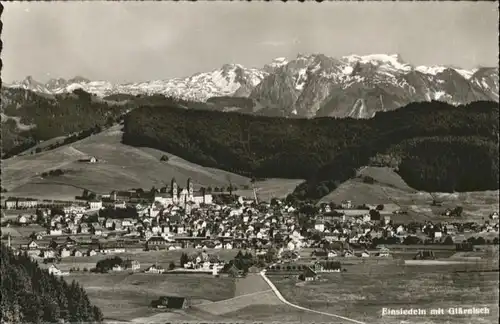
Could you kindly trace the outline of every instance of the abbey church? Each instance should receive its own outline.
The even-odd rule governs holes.
[[[171,180],[171,185],[168,187],[161,188],[159,193],[156,193],[154,200],[160,203],[165,206],[173,205],[177,205],[185,208],[188,205],[212,204],[212,195],[207,193],[202,190],[194,190],[194,186],[192,181],[190,178],[187,180],[187,184],[186,188],[180,188],[174,179]]]

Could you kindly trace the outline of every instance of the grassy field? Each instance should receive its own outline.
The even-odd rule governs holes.
[[[35,224],[36,225],[22,226],[11,226],[7,227],[5,226],[1,227],[2,236],[5,234],[10,233],[12,237],[12,244],[17,244],[17,241],[23,241],[19,243],[29,243],[26,241],[29,241],[29,237],[33,232],[37,233],[38,232],[46,231],[47,230],[43,227]]]
[[[240,187],[250,185],[250,179],[242,176],[221,170],[201,166],[164,152],[149,148],[138,148],[126,145],[121,143],[122,132],[120,126],[115,126],[101,133],[53,150],[36,154],[15,157],[2,161],[2,186],[10,190],[5,196],[26,196],[44,199],[72,199],[77,195],[81,194],[84,188],[98,192],[109,192],[116,189],[120,189],[161,187],[169,183],[173,177],[182,187],[188,178],[192,178],[196,186],[226,187],[231,183]],[[301,180],[271,179],[254,184],[264,198],[271,195],[284,196],[294,189]],[[41,173],[57,168],[69,171],[62,176],[42,178]],[[94,164],[80,163],[78,159],[94,156],[100,161]],[[164,162],[159,160],[164,155],[169,155],[169,162]],[[254,196],[250,189],[240,192],[245,195]]]
[[[347,272],[332,274],[322,274],[322,280],[308,283],[303,286],[298,286],[295,279],[274,276],[269,277],[288,301],[309,308],[341,315],[369,323],[399,323],[404,320],[413,323],[497,323],[499,294],[498,285],[498,273],[456,273],[452,271],[462,269],[461,265],[448,266],[402,267],[373,266],[368,269],[361,266],[357,267],[353,266]],[[458,316],[444,315],[438,316],[382,317],[382,308],[415,308],[428,309],[440,307],[446,309],[450,307],[469,307],[488,306],[491,311],[490,316]]]
[[[159,312],[149,307],[151,301],[161,296],[169,295],[191,297],[193,302],[216,301],[232,298],[234,294],[234,280],[230,278],[218,278],[208,275],[155,275],[138,273],[134,274],[121,273],[115,274],[74,274],[64,277],[69,282],[74,280],[81,284],[89,296],[90,300],[102,310],[106,319],[131,320],[135,318],[150,316]]]

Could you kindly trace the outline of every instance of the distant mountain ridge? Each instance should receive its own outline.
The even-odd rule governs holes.
[[[115,84],[105,81],[93,81],[80,77],[67,80],[63,79],[53,79],[44,84],[29,77],[22,81],[5,86],[20,88],[46,94],[60,94],[74,91],[77,87],[101,97],[118,94],[141,95],[161,94],[186,100],[205,101],[213,97],[247,97],[255,102],[255,106],[266,107],[265,114],[278,116],[297,117],[332,117],[371,118],[378,112],[394,110],[411,102],[438,100],[456,105],[481,100],[499,101],[499,88],[498,67],[486,67],[470,70],[444,66],[413,66],[407,63],[397,54],[350,55],[335,59],[322,54],[304,55],[300,54],[294,59],[289,61],[285,58],[277,58],[260,69],[248,68],[238,64],[226,64],[219,69],[182,78],[123,84]]]

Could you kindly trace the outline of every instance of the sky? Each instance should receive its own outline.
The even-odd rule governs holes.
[[[134,82],[187,76],[216,69],[227,63],[238,63],[248,67],[260,68],[277,57],[295,58],[299,53],[312,54],[319,53],[334,57],[356,54],[400,54],[404,61],[414,65],[449,65],[469,69],[481,66],[498,66],[498,11],[496,2],[329,2],[318,3],[246,2],[88,2],[4,2],[2,41],[3,45],[2,59],[3,63],[2,78],[5,83],[23,79],[29,75],[41,82],[57,77],[70,78],[78,75],[94,80],[106,80],[117,83]]]

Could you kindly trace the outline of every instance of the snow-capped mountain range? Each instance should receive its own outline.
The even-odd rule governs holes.
[[[77,87],[101,97],[113,94],[162,94],[189,100],[204,101],[212,97],[226,96],[249,97],[261,106],[267,107],[266,111],[278,110],[280,115],[303,117],[325,116],[338,117],[370,118],[380,111],[392,110],[415,101],[440,100],[455,104],[465,103],[478,100],[499,100],[499,86],[498,67],[483,67],[471,71],[453,67],[441,66],[413,66],[403,61],[399,55],[374,54],[361,56],[355,55],[333,58],[321,54],[307,55],[300,54],[294,59],[278,58],[260,69],[246,68],[238,64],[227,64],[214,71],[196,74],[188,77],[126,84],[115,84],[105,81],[93,81],[80,77],[68,80],[62,79],[53,79],[44,84],[36,81],[30,77],[6,86],[26,89],[45,94],[59,94],[74,91]]]

